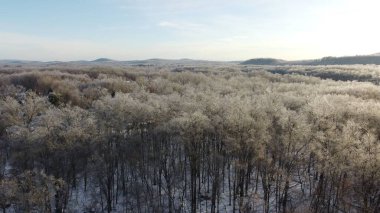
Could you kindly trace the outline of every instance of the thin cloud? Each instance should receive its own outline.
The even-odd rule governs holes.
[[[163,21],[159,23],[158,26],[163,27],[176,28],[180,28],[180,26],[178,24],[166,21]]]
[[[176,30],[181,31],[204,31],[206,28],[206,26],[201,24],[192,23],[184,22],[176,22],[166,21],[162,21],[157,24],[157,26],[164,28],[167,28]]]
[[[249,38],[249,36],[243,35],[236,35],[234,36],[221,38],[217,39],[217,41],[224,42],[236,42],[238,41],[247,42]]]

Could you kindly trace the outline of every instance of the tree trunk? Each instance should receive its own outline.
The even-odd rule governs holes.
[[[190,163],[191,171],[191,213],[196,213],[197,205],[197,183],[196,185],[197,175],[196,166],[194,160],[192,159]]]
[[[289,185],[289,181],[288,179],[290,178],[287,178],[286,183],[285,182],[284,194],[282,202],[282,207],[283,213],[284,213],[288,212],[286,211],[287,205],[288,195]]]

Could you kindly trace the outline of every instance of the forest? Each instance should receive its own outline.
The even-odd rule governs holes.
[[[358,55],[354,56],[334,57],[331,56],[320,58],[321,59],[304,60],[288,61],[280,59],[268,58],[255,58],[251,59],[241,62],[241,64],[252,65],[380,65],[380,54],[373,54],[371,55]]]
[[[355,212],[380,213],[380,88],[378,79],[380,67],[375,65],[331,66],[260,66],[220,64],[181,67],[165,65],[142,67],[132,66],[120,68],[99,66],[89,68],[61,67],[54,69],[15,67],[0,67],[0,208],[4,213],[17,212],[88,212],[175,213],[179,212],[202,213],[300,212]]]

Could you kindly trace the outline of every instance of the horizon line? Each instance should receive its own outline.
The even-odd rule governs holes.
[[[162,58],[156,57],[140,59],[114,59],[106,57],[98,57],[94,59],[88,59],[66,60],[40,60],[18,59],[0,59],[0,61],[12,61],[33,62],[39,62],[43,63],[56,62],[65,62],[63,63],[72,62],[78,62],[82,61],[89,62],[95,62],[98,60],[102,59],[117,62],[141,61],[154,60],[171,60],[175,61],[186,60],[198,61],[219,62],[240,62],[249,60],[254,59],[274,59],[288,61],[301,61],[316,60],[321,59],[327,57],[343,57],[372,56],[376,56],[380,57],[380,52],[376,53],[368,54],[360,55],[362,54],[352,55],[335,56],[329,55],[318,58],[308,59],[290,59],[292,60],[287,59],[271,57],[254,57],[246,59],[234,60],[212,60],[208,59],[190,58]]]

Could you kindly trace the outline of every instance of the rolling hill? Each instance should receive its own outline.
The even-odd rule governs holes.
[[[308,60],[288,61],[279,59],[267,58],[257,58],[248,60],[241,63],[241,64],[246,65],[342,65],[365,64],[371,64],[380,65],[380,53],[375,53],[377,54],[358,56],[352,56],[334,57],[328,56],[330,57],[324,57],[320,59]]]

